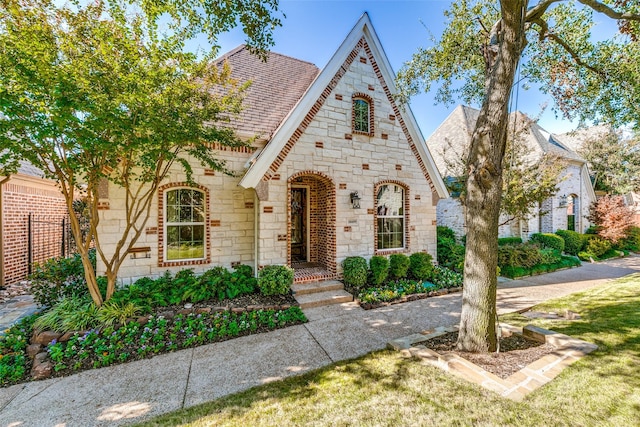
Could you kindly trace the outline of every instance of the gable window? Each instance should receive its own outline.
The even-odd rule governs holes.
[[[385,184],[378,187],[376,198],[376,216],[377,250],[405,249],[405,190],[401,186],[393,184]]]
[[[199,190],[188,188],[179,188],[165,192],[165,210],[164,215],[165,220],[164,227],[165,245],[164,250],[166,261],[198,260],[205,258],[205,193]]]
[[[352,114],[352,129],[354,133],[359,134],[373,135],[373,103],[371,98],[364,94],[357,93],[353,95]]]

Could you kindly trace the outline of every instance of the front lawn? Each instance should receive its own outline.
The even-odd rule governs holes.
[[[530,320],[518,314],[502,316],[500,320],[517,326],[529,323],[598,344],[599,349],[567,368],[553,381],[530,394],[520,403],[510,401],[482,388],[451,376],[440,370],[426,365],[415,359],[404,359],[398,352],[381,351],[356,359],[335,364],[301,376],[258,387],[211,402],[154,419],[143,425],[332,425],[336,425],[515,426],[632,426],[640,423],[640,277],[635,275],[537,306],[534,310],[561,312],[568,309],[581,314],[581,320]]]

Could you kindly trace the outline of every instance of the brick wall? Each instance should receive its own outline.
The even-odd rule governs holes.
[[[2,271],[4,283],[8,285],[25,279],[28,271],[28,242],[27,223],[29,214],[54,217],[60,218],[67,214],[66,204],[62,195],[53,184],[46,181],[15,176],[2,186],[2,206],[3,210],[2,239],[4,254],[4,265]],[[59,234],[53,236],[44,236],[42,241],[56,243],[49,245],[41,244],[34,248],[36,252],[36,259],[45,259],[60,255]]]

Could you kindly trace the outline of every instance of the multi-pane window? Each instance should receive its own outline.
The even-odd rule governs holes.
[[[353,107],[354,121],[354,132],[369,133],[370,131],[370,105],[368,101],[360,98],[355,98]]]
[[[576,222],[578,206],[578,197],[575,195],[569,195],[569,202],[567,206],[567,230],[576,231]]]
[[[405,191],[402,187],[392,184],[387,184],[379,186],[377,194],[377,250],[400,249],[404,248],[405,244],[404,237],[405,237],[404,196]]]
[[[167,261],[176,260],[184,260],[201,259],[205,257],[205,195],[202,191],[186,188],[180,188],[166,192],[165,209],[165,256]]]

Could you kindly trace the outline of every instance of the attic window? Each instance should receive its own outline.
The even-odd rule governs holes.
[[[373,135],[373,104],[371,98],[363,94],[354,94],[353,98],[352,117],[352,125],[353,133],[360,134]]]

